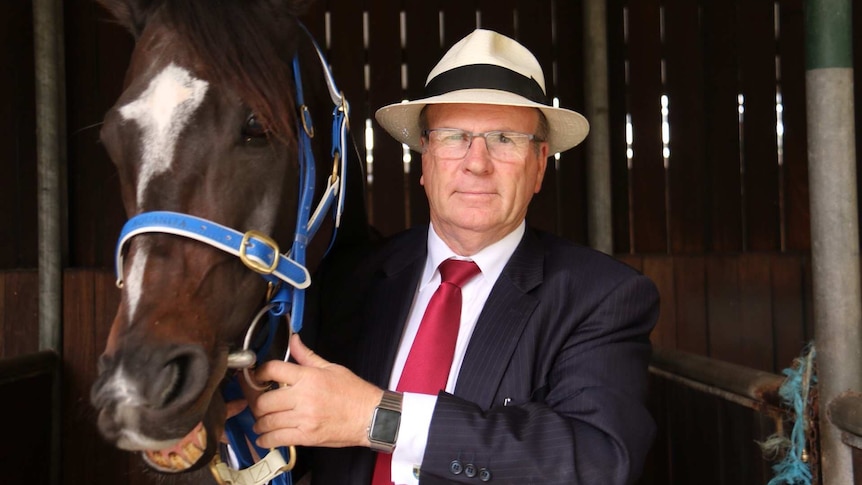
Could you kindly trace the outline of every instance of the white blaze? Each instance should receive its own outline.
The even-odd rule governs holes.
[[[134,121],[140,127],[141,135],[140,145],[142,157],[136,190],[138,208],[142,206],[148,185],[154,177],[169,170],[173,162],[175,146],[180,134],[202,102],[208,87],[208,82],[193,77],[186,69],[171,63],[150,81],[149,85],[136,100],[120,108],[119,111],[124,120]],[[148,252],[143,246],[134,256],[129,273],[126,278],[126,286],[129,303],[129,321],[133,320],[142,289],[142,280]]]

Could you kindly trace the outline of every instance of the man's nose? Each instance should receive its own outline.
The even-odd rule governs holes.
[[[491,171],[493,166],[491,156],[485,138],[480,136],[473,137],[464,160],[465,170],[475,173],[487,173]]]

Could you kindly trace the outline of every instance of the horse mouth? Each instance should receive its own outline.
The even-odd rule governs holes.
[[[159,450],[146,450],[141,452],[146,463],[156,471],[164,473],[179,473],[188,471],[201,465],[197,463],[207,454],[207,431],[202,421],[190,432],[171,447]]]

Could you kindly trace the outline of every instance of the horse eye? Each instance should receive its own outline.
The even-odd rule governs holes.
[[[246,143],[260,140],[266,138],[268,131],[258,119],[256,115],[252,112],[247,118],[242,128],[241,134],[242,140]]]

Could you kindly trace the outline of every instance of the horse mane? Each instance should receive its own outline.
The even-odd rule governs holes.
[[[274,136],[287,143],[295,139],[295,116],[294,85],[291,62],[296,52],[301,31],[296,16],[303,14],[312,1],[308,0],[165,0],[163,5],[165,18],[201,59],[206,73],[214,81],[232,88],[257,116],[259,121]]]

